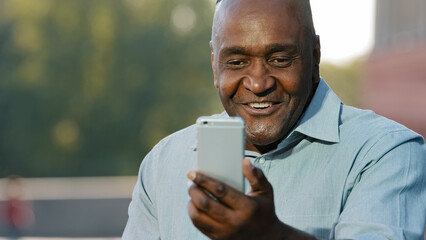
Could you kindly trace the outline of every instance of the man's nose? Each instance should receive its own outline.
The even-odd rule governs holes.
[[[245,78],[243,82],[244,87],[255,94],[261,94],[267,92],[272,89],[275,85],[275,80],[270,74],[270,72],[266,63],[262,61],[254,61],[251,65],[248,70],[247,76]]]

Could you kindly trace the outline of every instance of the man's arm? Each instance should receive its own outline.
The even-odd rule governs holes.
[[[188,178],[192,180],[194,184],[189,189],[189,194],[191,198],[188,204],[188,209],[189,215],[194,224],[199,230],[212,239],[266,239],[270,240],[279,239],[315,239],[315,238],[303,232],[293,228],[281,222],[276,215],[273,199],[273,189],[261,170],[252,166],[248,159],[243,159],[243,171],[244,175],[248,180],[251,186],[251,192],[245,195],[230,187],[199,172],[188,172]],[[205,193],[203,188],[215,196],[218,200],[214,200]]]
[[[152,155],[151,151],[142,162],[140,172],[139,170],[138,180],[134,189],[131,202],[128,211],[129,217],[123,234],[122,239],[145,239],[149,240],[160,239],[160,236],[158,228],[158,223],[156,214],[156,210],[154,206],[150,197],[147,192],[144,181],[143,176],[148,176],[146,172],[150,161],[148,159]]]
[[[344,206],[337,223],[332,232],[335,239],[423,239],[423,233],[426,219],[426,151],[423,140],[419,136],[415,138],[406,131],[396,131],[385,135],[374,144],[359,164],[355,165],[348,178],[347,186],[352,186]]]

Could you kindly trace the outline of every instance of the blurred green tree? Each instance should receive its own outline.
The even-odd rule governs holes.
[[[0,178],[13,173],[29,177],[122,175],[136,175],[141,159],[158,140],[170,133],[195,122],[196,117],[222,111],[213,86],[209,51],[210,29],[213,6],[209,0],[168,1],[164,0],[77,0],[73,1],[45,0],[32,1],[22,0],[0,0]]]

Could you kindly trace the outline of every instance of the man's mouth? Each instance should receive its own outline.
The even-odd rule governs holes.
[[[245,112],[250,115],[257,116],[268,116],[279,110],[282,106],[282,102],[278,101],[272,101],[268,100],[266,101],[247,102],[240,104],[240,105]]]
[[[258,109],[264,109],[269,107],[273,105],[273,103],[271,102],[262,102],[258,103],[249,103],[248,105],[253,108]]]

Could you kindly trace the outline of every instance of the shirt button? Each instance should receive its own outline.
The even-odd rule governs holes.
[[[260,165],[261,164],[264,164],[265,162],[265,158],[263,157],[262,156],[259,160]]]

